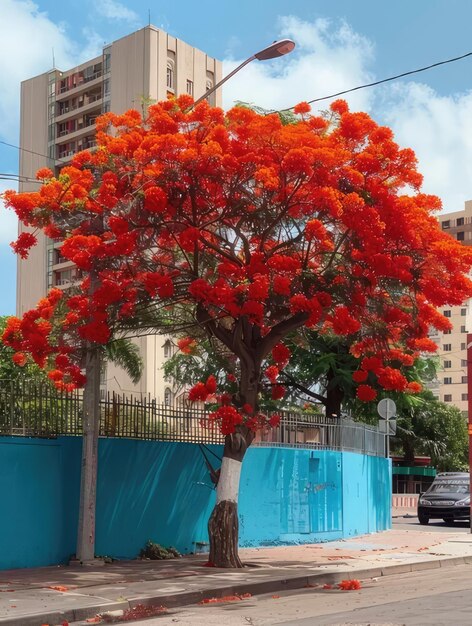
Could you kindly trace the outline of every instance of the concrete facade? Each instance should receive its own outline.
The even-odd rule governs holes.
[[[239,513],[241,546],[282,545],[325,541],[385,530],[391,526],[391,467],[389,459],[346,452],[297,448],[266,448],[250,447],[244,460],[240,486]],[[165,546],[173,545],[183,553],[205,551],[208,547],[207,522],[215,501],[215,492],[198,444],[101,438],[99,442],[99,463],[97,500],[96,554],[134,559],[149,538]],[[42,566],[66,562],[75,551],[80,479],[81,438],[33,439],[18,437],[0,437],[0,489],[8,513],[0,518],[0,569]],[[222,446],[208,446],[217,455],[222,456]]]
[[[21,86],[20,163],[20,192],[38,189],[38,183],[34,181],[36,171],[45,166],[58,170],[69,161],[73,154],[83,149],[93,149],[95,145],[95,121],[98,115],[110,110],[118,114],[132,108],[145,112],[150,102],[185,93],[199,97],[221,79],[221,62],[165,32],[150,25],[104,47],[101,55],[67,71],[53,70],[23,82]],[[54,244],[40,234],[38,244],[31,252],[27,260],[18,259],[17,274],[17,316],[35,306],[51,287],[68,288],[77,278],[75,266],[61,257],[58,244]],[[167,338],[159,337],[144,337],[137,340],[146,367],[141,382],[134,386],[122,370],[109,365],[103,384],[103,390],[128,394],[149,395],[159,402],[173,402],[180,390],[164,379],[160,368],[163,362]],[[221,93],[210,95],[210,103],[221,105]]]
[[[436,331],[430,336],[438,345],[438,353],[440,364],[437,380],[430,388],[439,400],[457,406],[465,417],[468,415],[467,362],[467,332],[471,332],[472,299],[460,306],[446,306],[441,309],[442,313],[450,319],[453,327],[451,331]],[[472,245],[472,201],[466,201],[463,210],[451,213],[443,214],[438,217],[442,229],[467,246]]]

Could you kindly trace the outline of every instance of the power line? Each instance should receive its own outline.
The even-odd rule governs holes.
[[[310,104],[330,99],[362,89],[374,86],[401,78],[407,76],[425,71],[439,66],[461,60],[468,57],[472,56],[472,52],[469,52],[463,55],[439,62],[420,68],[402,73],[394,76],[358,86],[329,95],[313,99],[307,102]],[[296,105],[286,108],[271,112],[283,112],[292,110]]]
[[[13,174],[3,173],[0,172],[0,180],[8,180],[14,182],[29,182],[33,183],[42,184],[42,181],[37,180],[37,179],[24,176],[21,176],[17,174]]]
[[[46,155],[29,149],[23,148],[19,146],[0,140],[0,144],[17,149],[18,150],[39,156],[43,157],[49,160],[53,160],[52,158]]]
[[[375,86],[414,74],[423,72],[436,67],[458,61],[466,58],[472,56],[472,52],[469,52],[462,55],[449,59],[431,64],[423,67],[398,74],[394,76],[358,86],[329,95],[313,99],[308,101],[308,104],[312,104],[318,102],[331,99],[343,95],[366,88]],[[0,140],[0,144],[25,152],[46,158],[46,159],[51,160],[50,156],[28,149]],[[294,105],[283,109],[269,111],[273,113],[290,111],[297,105]],[[56,159],[60,161],[64,159]]]

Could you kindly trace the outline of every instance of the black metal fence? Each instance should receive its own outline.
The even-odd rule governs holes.
[[[110,394],[100,402],[100,436],[148,440],[214,444],[223,444],[224,437],[205,411],[186,407],[173,407],[160,404],[151,399]],[[61,393],[48,385],[0,383],[0,435],[36,437],[54,437],[66,435],[80,436],[82,432],[82,396],[80,392],[70,393]],[[258,432],[253,445],[274,447],[285,446],[354,451],[376,456],[385,456],[385,436],[377,428],[345,419],[329,418],[316,414],[292,412],[282,412],[279,426],[266,431]]]

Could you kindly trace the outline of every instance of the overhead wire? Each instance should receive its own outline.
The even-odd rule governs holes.
[[[466,58],[472,56],[472,52],[468,52],[462,55],[434,63],[423,67],[408,71],[386,78],[375,81],[337,92],[329,95],[316,98],[306,101],[310,104],[327,100],[337,97],[363,89],[375,86],[411,75],[429,70],[439,66],[455,62]],[[50,160],[51,157],[42,153],[15,145],[6,141],[0,140],[0,144],[25,152],[39,156]],[[285,112],[294,109],[296,104],[286,108],[270,110],[269,113]],[[55,159],[60,161],[63,159]]]
[[[28,182],[33,183],[42,184],[42,181],[37,180],[37,179],[25,176],[17,175],[19,174],[15,174],[1,173],[0,171],[0,180],[8,180],[14,182]]]
[[[0,140],[0,144],[17,149],[17,150],[43,157],[51,161],[51,157],[42,153],[40,153],[36,151],[25,148]],[[57,159],[60,160],[62,159]]]
[[[307,102],[311,104],[333,98],[366,88],[375,86],[407,76],[426,71],[433,68],[443,65],[461,60],[466,58],[472,56],[472,52],[469,52],[453,58],[438,62],[413,70],[408,71],[383,79],[344,90],[330,95],[312,99]],[[296,105],[287,108],[271,111],[274,112],[283,112],[292,110]]]

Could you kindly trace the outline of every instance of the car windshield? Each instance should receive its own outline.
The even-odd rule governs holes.
[[[433,483],[427,493],[450,493],[469,494],[469,483],[464,481],[445,480],[437,483]]]

